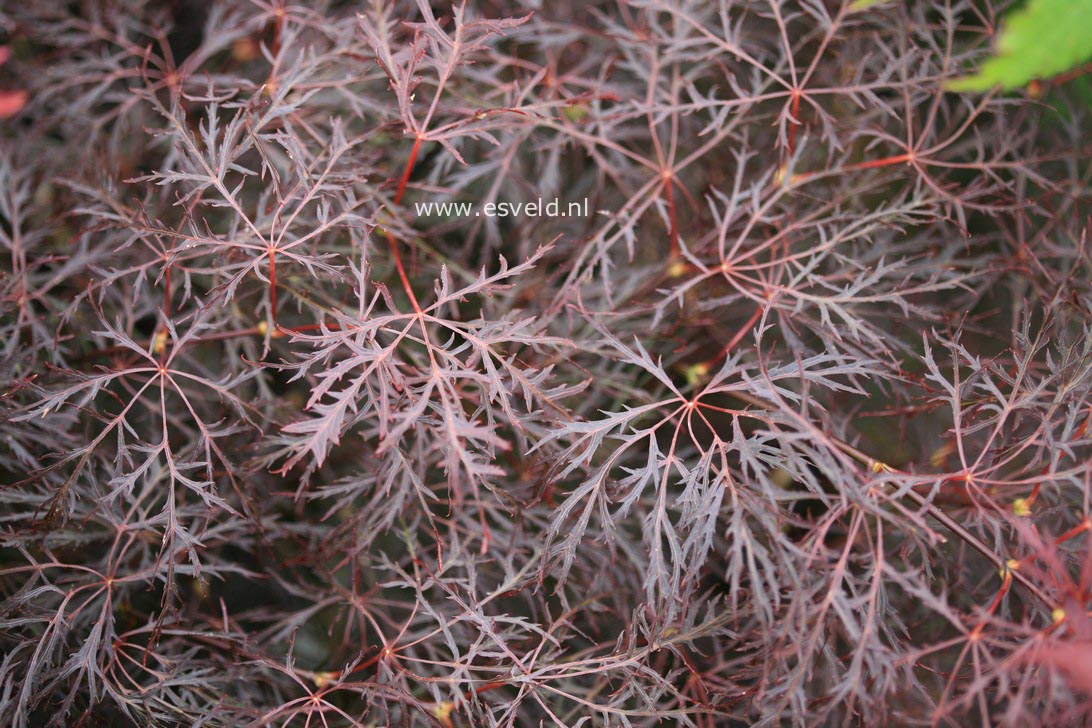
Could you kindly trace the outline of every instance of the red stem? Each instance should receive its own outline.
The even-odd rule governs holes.
[[[409,281],[396,240],[388,228],[384,232],[403,287],[415,311],[419,316],[423,313]],[[419,133],[415,140],[405,167],[401,176],[397,190],[393,200],[394,205],[399,204],[404,194],[418,154],[423,138]]]
[[[729,353],[734,349],[746,334],[750,331],[761,316],[765,306],[759,305],[754,312],[733,337],[721,350],[716,356],[703,364],[710,369],[720,361],[726,358]]]
[[[842,168],[845,171],[868,169],[897,164],[911,161],[913,157],[910,153],[906,153],[881,159],[871,160],[850,165]]]
[[[164,307],[164,314],[169,317],[171,313],[171,295],[172,291],[171,286],[171,266],[167,263],[164,273],[164,288],[165,292]]]
[[[799,111],[801,95],[798,91],[793,90],[793,99],[791,107],[791,115],[794,123],[790,125],[788,136],[788,157],[792,157],[794,150],[795,141],[799,124]]]
[[[893,165],[901,163],[908,163],[914,160],[914,154],[906,153],[883,158],[856,163],[844,166],[836,171],[845,172],[869,169]],[[831,170],[819,170],[821,171],[804,172],[793,175],[793,179],[798,180],[805,179],[829,172]]]
[[[280,4],[274,11],[274,18],[273,37],[271,45],[272,54],[275,56],[279,53],[283,28],[284,20],[286,12],[283,4]]]
[[[666,202],[668,207],[669,221],[670,253],[671,258],[674,259],[678,256],[679,248],[679,240],[677,218],[677,213],[673,190],[672,177],[666,176],[664,182],[664,190]]]
[[[171,315],[171,295],[172,291],[171,280],[171,266],[167,262],[164,272],[164,315],[165,319],[169,319]],[[159,352],[161,365],[166,359],[166,333],[168,329],[165,320],[162,325],[163,343],[163,349]],[[157,345],[159,340],[159,333],[158,331],[153,339],[153,346]]]
[[[277,289],[276,278],[275,247],[269,248],[269,273],[270,287],[269,292],[271,321],[274,329],[277,329],[276,317],[277,319]]]

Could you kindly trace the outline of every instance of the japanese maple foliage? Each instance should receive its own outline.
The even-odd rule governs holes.
[[[0,125],[0,717],[3,725],[441,725],[1082,725],[1092,710],[1087,653],[1092,637],[1092,261],[1089,256],[1089,78],[1078,74],[1010,95],[947,93],[944,84],[987,59],[1005,3],[694,0],[367,2],[44,0],[0,7],[0,97],[22,101]],[[587,200],[588,216],[418,215],[416,202],[521,203]]]

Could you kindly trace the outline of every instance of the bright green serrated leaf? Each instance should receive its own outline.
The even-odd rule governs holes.
[[[998,44],[997,54],[986,62],[976,74],[955,79],[947,84],[948,91],[982,91],[998,86],[1006,90],[1022,86],[1034,78],[1048,78],[1075,67],[1092,57],[1092,0],[1030,0],[1024,7],[1010,14],[1004,22]]]

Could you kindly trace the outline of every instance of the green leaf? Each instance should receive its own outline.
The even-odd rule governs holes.
[[[1025,6],[1009,15],[1003,24],[996,55],[988,60],[977,73],[950,81],[946,86],[950,91],[982,91],[998,86],[1006,90],[1022,86],[1034,78],[1048,78],[1078,66],[1092,57],[1092,0],[1030,0]]]

